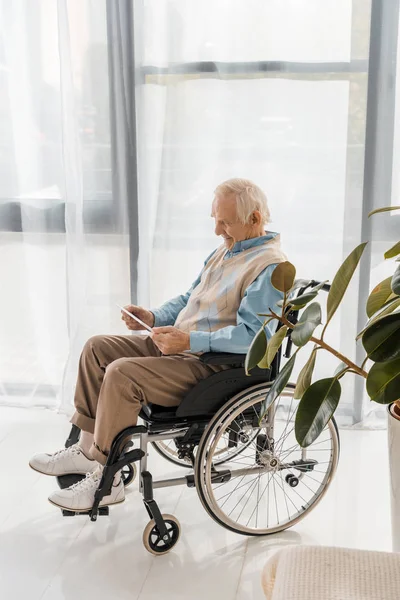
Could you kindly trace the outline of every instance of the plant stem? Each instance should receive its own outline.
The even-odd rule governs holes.
[[[368,373],[364,370],[351,361],[346,357],[336,350],[327,344],[322,340],[317,338],[311,337],[310,341],[319,344],[323,348],[330,352],[346,364],[359,375],[367,378]]]
[[[287,303],[287,299],[288,295],[287,292],[284,292],[284,296],[282,310],[282,314],[284,314],[286,309]]]
[[[337,380],[338,379],[340,379],[347,373],[349,373],[358,374],[358,373],[349,367],[346,367],[346,369],[344,369],[336,375]]]
[[[367,378],[368,373],[339,352],[330,346],[322,339],[311,337],[309,341],[313,342],[331,353],[346,364],[353,370],[362,377]],[[280,317],[276,314],[270,309],[272,315],[277,319],[283,322],[284,325],[291,329],[294,329],[295,325],[289,321],[283,316]]]

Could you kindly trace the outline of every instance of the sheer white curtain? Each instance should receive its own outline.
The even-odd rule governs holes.
[[[127,231],[126,207],[116,206],[112,191],[110,145],[108,56],[105,0],[36,0],[1,0],[0,5],[0,259],[0,403],[27,406],[61,406],[67,413],[71,409],[79,355],[87,338],[100,333],[126,333],[114,302],[127,303],[130,299],[129,243]]]
[[[136,63],[139,74],[137,93],[139,160],[139,195],[143,202],[140,231],[142,236],[139,287],[142,302],[155,305],[188,288],[207,255],[219,242],[213,233],[210,207],[216,185],[227,178],[240,177],[252,179],[267,192],[273,220],[269,228],[281,232],[284,248],[301,278],[332,279],[345,256],[362,241],[363,186],[370,21],[370,4],[364,1],[336,0],[253,0],[247,1],[146,0],[135,4]],[[327,339],[354,360],[360,294],[358,274],[350,287],[342,309],[336,316]],[[348,378],[341,402],[342,423],[352,424],[365,417],[371,408],[365,397],[362,409],[355,401],[354,379]],[[318,377],[329,376],[338,362],[320,352],[317,368]],[[375,245],[372,252],[374,266],[382,262]],[[384,270],[380,267],[374,271],[372,279],[379,278]],[[152,274],[148,285],[147,272]]]
[[[390,82],[397,74],[384,71],[397,61],[388,51],[396,45],[384,29],[384,19],[371,19],[379,29],[371,39],[371,49],[381,35],[381,46],[370,56],[370,3],[363,0],[202,0],[36,0],[0,0],[0,379],[0,402],[26,405],[59,406],[70,411],[80,351],[89,336],[104,333],[126,333],[115,305],[133,300],[150,308],[189,288],[207,255],[220,241],[214,236],[210,208],[216,184],[235,175],[255,180],[268,194],[273,221],[269,228],[281,232],[283,245],[302,278],[331,279],[345,256],[368,235],[372,240],[370,281],[365,270],[355,278],[330,331],[329,342],[355,359],[354,338],[363,320],[362,299],[366,289],[384,277],[389,266],[382,262],[382,250],[396,237],[393,217],[385,216],[367,232],[365,225],[367,191],[373,194],[368,205],[389,203],[391,192],[368,174],[375,161],[363,162],[377,150],[374,135],[385,134],[375,163],[392,167],[385,151],[393,142],[393,124],[383,118],[389,112]],[[370,403],[361,399],[350,378],[341,405],[343,422],[352,424],[366,418]],[[322,377],[336,367],[333,358],[320,356],[316,373]],[[374,4],[387,19],[394,1]],[[377,78],[372,100],[368,83],[371,73]],[[377,98],[382,100],[375,113],[372,109]],[[397,190],[394,164],[394,195]]]

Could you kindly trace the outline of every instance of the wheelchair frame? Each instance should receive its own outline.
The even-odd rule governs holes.
[[[138,461],[140,465],[139,489],[143,496],[144,504],[153,526],[151,531],[156,531],[165,544],[162,553],[169,551],[178,540],[180,529],[179,524],[175,518],[169,515],[162,515],[153,495],[155,489],[181,485],[196,487],[196,475],[192,473],[178,477],[154,481],[147,467],[148,444],[165,440],[179,440],[180,458],[189,458],[194,468],[195,461],[193,450],[199,443],[213,417],[238,393],[250,391],[259,385],[246,386],[243,377],[245,355],[206,353],[200,357],[206,363],[227,365],[233,367],[219,372],[202,381],[190,391],[178,407],[167,408],[152,405],[152,410],[145,406],[139,415],[147,424],[128,427],[119,433],[113,441],[98,489],[95,494],[94,503],[90,511],[79,513],[62,509],[63,516],[73,516],[77,514],[88,514],[91,521],[96,521],[98,516],[109,514],[109,506],[101,507],[100,503],[104,496],[110,495],[115,473],[128,467],[132,473],[125,475],[132,480],[135,474],[133,464]],[[212,467],[211,483],[224,483],[234,477],[267,472],[265,465],[260,464],[235,470]],[[279,349],[270,370],[255,369],[252,379],[262,384],[271,383],[279,371],[282,349]],[[268,438],[273,438],[274,418],[275,407],[271,406],[265,418],[265,424]],[[60,487],[65,488],[83,477],[75,475],[65,475],[57,477]],[[217,381],[218,391],[224,385],[224,397],[216,399],[208,394],[213,379]],[[65,446],[70,446],[78,441],[80,429],[73,425]],[[284,357],[290,358],[292,342],[289,333]],[[316,285],[317,281],[311,281],[299,290],[299,296],[309,287]],[[292,311],[289,315],[291,321],[296,324],[298,317],[298,311]],[[300,472],[310,470],[306,464],[295,466]],[[171,538],[171,529],[167,529],[166,516],[170,525],[175,525],[174,534]],[[139,439],[139,448],[131,449],[134,439]],[[155,554],[160,552],[147,548]]]

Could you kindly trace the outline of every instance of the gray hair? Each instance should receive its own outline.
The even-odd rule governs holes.
[[[216,196],[223,196],[231,193],[235,194],[236,200],[238,220],[242,223],[247,224],[253,212],[257,210],[261,213],[263,224],[270,223],[270,212],[268,207],[267,198],[264,192],[255,184],[249,180],[238,178],[234,178],[226,181],[217,186],[214,192]]]

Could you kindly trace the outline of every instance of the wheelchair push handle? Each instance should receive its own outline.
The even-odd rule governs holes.
[[[307,279],[302,286],[301,286],[297,295],[297,297],[301,296],[305,291],[316,286],[321,284],[322,282],[315,280],[309,280],[307,283]],[[331,284],[325,283],[324,284],[321,289],[322,291],[329,292],[331,288]]]
[[[331,284],[326,283],[321,287],[322,291],[329,292],[331,288]],[[312,284],[312,288],[313,287],[320,284],[322,282],[320,282],[313,280],[310,283]]]

